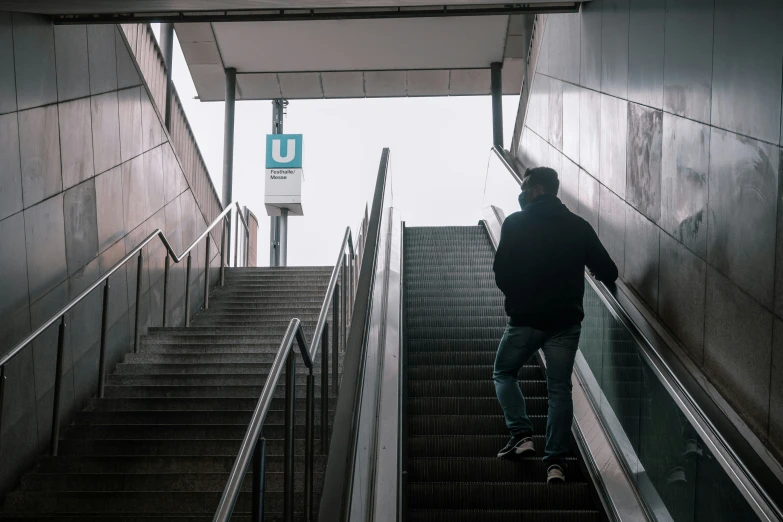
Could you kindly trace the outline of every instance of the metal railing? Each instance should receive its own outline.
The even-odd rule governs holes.
[[[328,449],[329,399],[329,331],[328,316],[331,308],[333,325],[332,332],[332,393],[337,394],[339,387],[339,348],[344,346],[356,293],[360,264],[364,244],[361,232],[355,249],[351,228],[347,226],[327,288],[309,349],[300,320],[295,318],[290,322],[256,406],[224,489],[214,518],[215,522],[227,522],[232,515],[246,474],[252,462],[253,477],[251,489],[253,522],[263,521],[266,459],[266,441],[260,435],[285,363],[286,367],[284,433],[284,521],[293,520],[295,403],[294,399],[295,373],[295,356],[290,353],[295,339],[298,344],[308,371],[306,390],[306,418],[304,506],[305,520],[314,519],[313,455],[315,410],[314,405],[314,362],[321,347],[321,451],[324,455]],[[361,225],[361,231],[366,230],[366,216]]]
[[[190,325],[190,280],[192,251],[218,224],[222,223],[221,250],[220,285],[224,285],[226,264],[230,262],[230,246],[231,238],[226,221],[235,206],[238,215],[244,226],[246,242],[249,238],[249,230],[237,202],[227,206],[192,244],[179,255],[175,253],[167,237],[159,228],[154,231],[102,276],[25,338],[0,359],[0,429],[2,429],[2,408],[6,377],[5,373],[8,363],[50,327],[59,321],[53,408],[53,418],[50,442],[50,452],[52,456],[57,456],[59,443],[62,371],[67,320],[67,314],[93,291],[103,284],[103,293],[98,376],[98,398],[103,397],[105,384],[108,313],[110,301],[110,289],[109,278],[133,258],[137,257],[137,267],[133,353],[138,352],[141,332],[140,317],[140,307],[144,265],[144,248],[158,236],[166,250],[164,274],[162,316],[162,325],[166,327],[166,319],[169,275],[171,260],[177,264],[186,258],[185,301],[185,327]],[[208,308],[209,293],[210,241],[206,242],[204,297],[204,309]]]

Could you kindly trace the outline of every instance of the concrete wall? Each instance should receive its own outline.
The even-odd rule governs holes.
[[[781,79],[783,75],[783,4],[776,0],[593,0],[578,15],[548,15],[522,138],[516,153],[526,165],[552,165],[561,175],[563,200],[597,229],[599,236],[618,265],[622,277],[676,337],[695,362],[765,444],[783,457],[783,223],[779,216],[781,148]]]
[[[114,26],[54,26],[38,16],[0,13],[0,355],[7,351],[98,278],[157,227],[165,231],[179,253],[206,228],[207,223],[147,92],[121,30]],[[3,403],[0,439],[0,491],[7,490],[38,453],[47,452],[51,427],[57,331],[52,327],[24,350],[6,367],[7,385]],[[64,425],[96,391],[102,295],[95,291],[68,316],[62,397]],[[136,262],[111,277],[108,343],[109,370],[130,349],[135,321]],[[164,251],[157,239],[146,249],[140,306],[142,328],[161,324]],[[184,263],[173,268],[170,282],[169,325],[181,324],[184,319]],[[202,241],[193,257],[192,310],[197,310],[202,302],[205,245]],[[213,266],[218,265],[218,247],[212,242]]]

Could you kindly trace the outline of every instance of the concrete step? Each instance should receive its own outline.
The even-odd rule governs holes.
[[[3,507],[5,513],[35,513],[39,515],[63,514],[74,515],[84,513],[120,514],[124,513],[187,514],[214,514],[222,492],[222,487],[216,491],[174,492],[170,491],[160,492],[151,491],[137,492],[59,492],[13,491],[7,495]],[[265,512],[282,512],[283,498],[282,492],[268,491],[265,497]],[[251,506],[251,496],[244,492],[239,495],[234,513],[249,513]],[[294,503],[300,510],[304,500],[302,493],[295,493]]]
[[[157,437],[150,437],[145,439],[61,439],[60,446],[60,456],[76,455],[107,456],[184,456],[199,455],[222,456],[236,458],[243,437],[220,439],[190,439],[186,440],[164,439]],[[284,452],[284,442],[282,437],[277,439],[266,437],[267,456],[282,456]],[[297,438],[295,442],[295,452],[302,455],[306,447],[304,438]],[[317,452],[320,448],[320,431],[316,431],[315,447]]]
[[[282,336],[274,342],[258,343],[246,343],[216,344],[207,342],[195,344],[193,343],[181,343],[173,344],[169,343],[148,345],[143,344],[140,348],[140,353],[166,354],[223,354],[242,353],[275,354],[278,352]]]
[[[235,458],[228,456],[194,455],[172,456],[86,456],[66,455],[57,457],[45,456],[38,458],[35,473],[66,473],[77,474],[92,473],[96,474],[113,473],[126,473],[130,474],[147,473],[186,473],[211,472],[228,473],[232,468]],[[282,472],[284,467],[284,459],[282,455],[266,456],[266,468],[269,472],[276,473]],[[305,455],[301,453],[295,456],[295,472],[304,473]],[[320,455],[317,447],[313,462],[317,467],[326,465],[326,456]]]
[[[209,310],[216,309],[226,312],[227,311],[248,311],[273,310],[276,315],[287,315],[294,317],[301,313],[308,313],[317,315],[320,311],[322,303],[317,300],[300,305],[292,305],[285,302],[256,304],[250,301],[242,300],[235,302],[222,303],[218,306],[212,306]]]
[[[225,353],[154,353],[148,352],[130,353],[125,356],[124,360],[126,364],[163,364],[270,364],[275,360],[276,352],[271,350],[267,352]],[[315,364],[319,366],[322,351],[320,347],[316,357]],[[329,346],[329,361],[330,367],[332,360],[332,347]],[[342,351],[338,356],[342,359]]]
[[[261,384],[252,386],[194,385],[190,386],[174,385],[117,385],[107,384],[105,388],[105,396],[111,398],[151,398],[155,397],[176,398],[249,398],[257,400],[261,393],[263,387]],[[297,380],[295,397],[306,398],[306,387],[303,379]],[[285,396],[284,383],[282,379],[273,394],[273,398],[281,398]],[[315,399],[320,398],[321,386],[315,386]],[[330,385],[330,396],[332,395]]]
[[[64,492],[155,492],[222,491],[229,477],[229,472],[202,472],[192,473],[102,473],[98,474],[62,473],[29,473],[24,476],[21,483],[21,491]],[[282,492],[284,487],[284,476],[282,472],[267,471],[265,475],[267,489],[271,492]],[[304,487],[303,472],[295,473],[295,491],[303,491]],[[252,470],[245,477],[241,490],[249,492],[252,482]],[[323,473],[315,472],[314,483],[320,486],[323,480]]]
[[[272,335],[265,332],[264,324],[257,327],[223,327],[208,325],[192,325],[189,327],[149,327],[149,334],[144,337],[145,340],[155,340],[165,338],[177,338],[193,336],[212,338],[219,337],[233,338],[239,336],[263,336]],[[287,326],[288,323],[280,322],[280,325]]]
[[[144,375],[148,376],[157,375],[231,375],[246,374],[254,376],[267,376],[273,364],[228,363],[212,364],[199,363],[177,364],[143,364],[135,363],[131,364],[121,363],[116,366],[115,375]],[[306,375],[310,371],[301,363],[296,369],[298,375]],[[316,357],[315,366],[320,367],[320,357]],[[342,370],[339,364],[337,369]]]
[[[209,410],[189,410],[177,411],[171,410],[149,411],[144,410],[132,411],[99,411],[83,411],[76,414],[72,426],[105,426],[118,424],[125,425],[148,425],[152,426],[191,425],[231,425],[235,424],[247,426],[250,421],[253,410],[227,410],[223,411]],[[267,411],[265,425],[283,424],[285,419],[285,413],[283,409]],[[295,417],[297,423],[305,424],[307,418],[305,408],[297,408]],[[320,421],[320,402],[316,407],[316,415]]]
[[[109,412],[128,411],[186,411],[190,410],[203,412],[214,411],[253,411],[259,399],[245,398],[109,398],[102,399],[93,399],[85,411],[105,411]],[[283,398],[271,400],[270,411],[283,410],[285,406]],[[306,404],[306,398],[295,400],[297,411],[304,411]],[[329,398],[329,407],[331,411],[337,403],[335,398]],[[316,403],[316,408],[320,408],[320,400]]]
[[[155,438],[177,440],[219,439],[242,439],[247,429],[247,422],[239,424],[190,424],[168,425],[135,424],[87,425],[71,425],[64,432],[62,439],[151,439]],[[282,439],[286,433],[283,424],[266,423],[262,432],[263,437]],[[305,438],[305,424],[298,424],[295,428],[295,436],[299,438]],[[318,433],[321,428],[317,417],[314,431]]]
[[[160,374],[150,375],[118,374],[109,375],[106,381],[107,385],[123,386],[217,386],[226,387],[262,385],[267,381],[267,374],[222,373],[212,374]],[[297,372],[296,381],[300,383],[305,383],[305,373]],[[320,385],[321,376],[319,372],[314,376],[316,387]],[[282,375],[278,385],[284,385],[285,381]],[[305,364],[300,364],[303,369]]]

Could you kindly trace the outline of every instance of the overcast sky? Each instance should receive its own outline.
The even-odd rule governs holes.
[[[391,148],[391,167],[395,206],[409,226],[428,225],[475,225],[480,218],[485,176],[492,138],[491,101],[488,96],[476,97],[413,98],[291,101],[284,123],[284,132],[304,135],[304,156],[303,217],[289,217],[288,265],[333,265],[346,226],[357,227],[373,188],[383,147]],[[272,104],[268,101],[239,101],[236,106],[233,198],[249,208],[259,218],[258,265],[269,265],[269,221],[264,208],[264,179],[265,135],[271,132]],[[175,38],[174,57],[174,81],[217,191],[222,194],[222,169],[224,104],[220,102],[200,102],[179,45]],[[504,134],[507,148],[511,137],[518,100],[517,96],[505,96],[504,101]]]

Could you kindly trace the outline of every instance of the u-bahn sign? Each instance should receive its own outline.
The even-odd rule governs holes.
[[[265,205],[268,215],[281,215],[281,209],[288,209],[290,215],[303,215],[301,196],[303,179],[302,158],[303,138],[301,134],[271,134],[266,136],[266,154]]]

